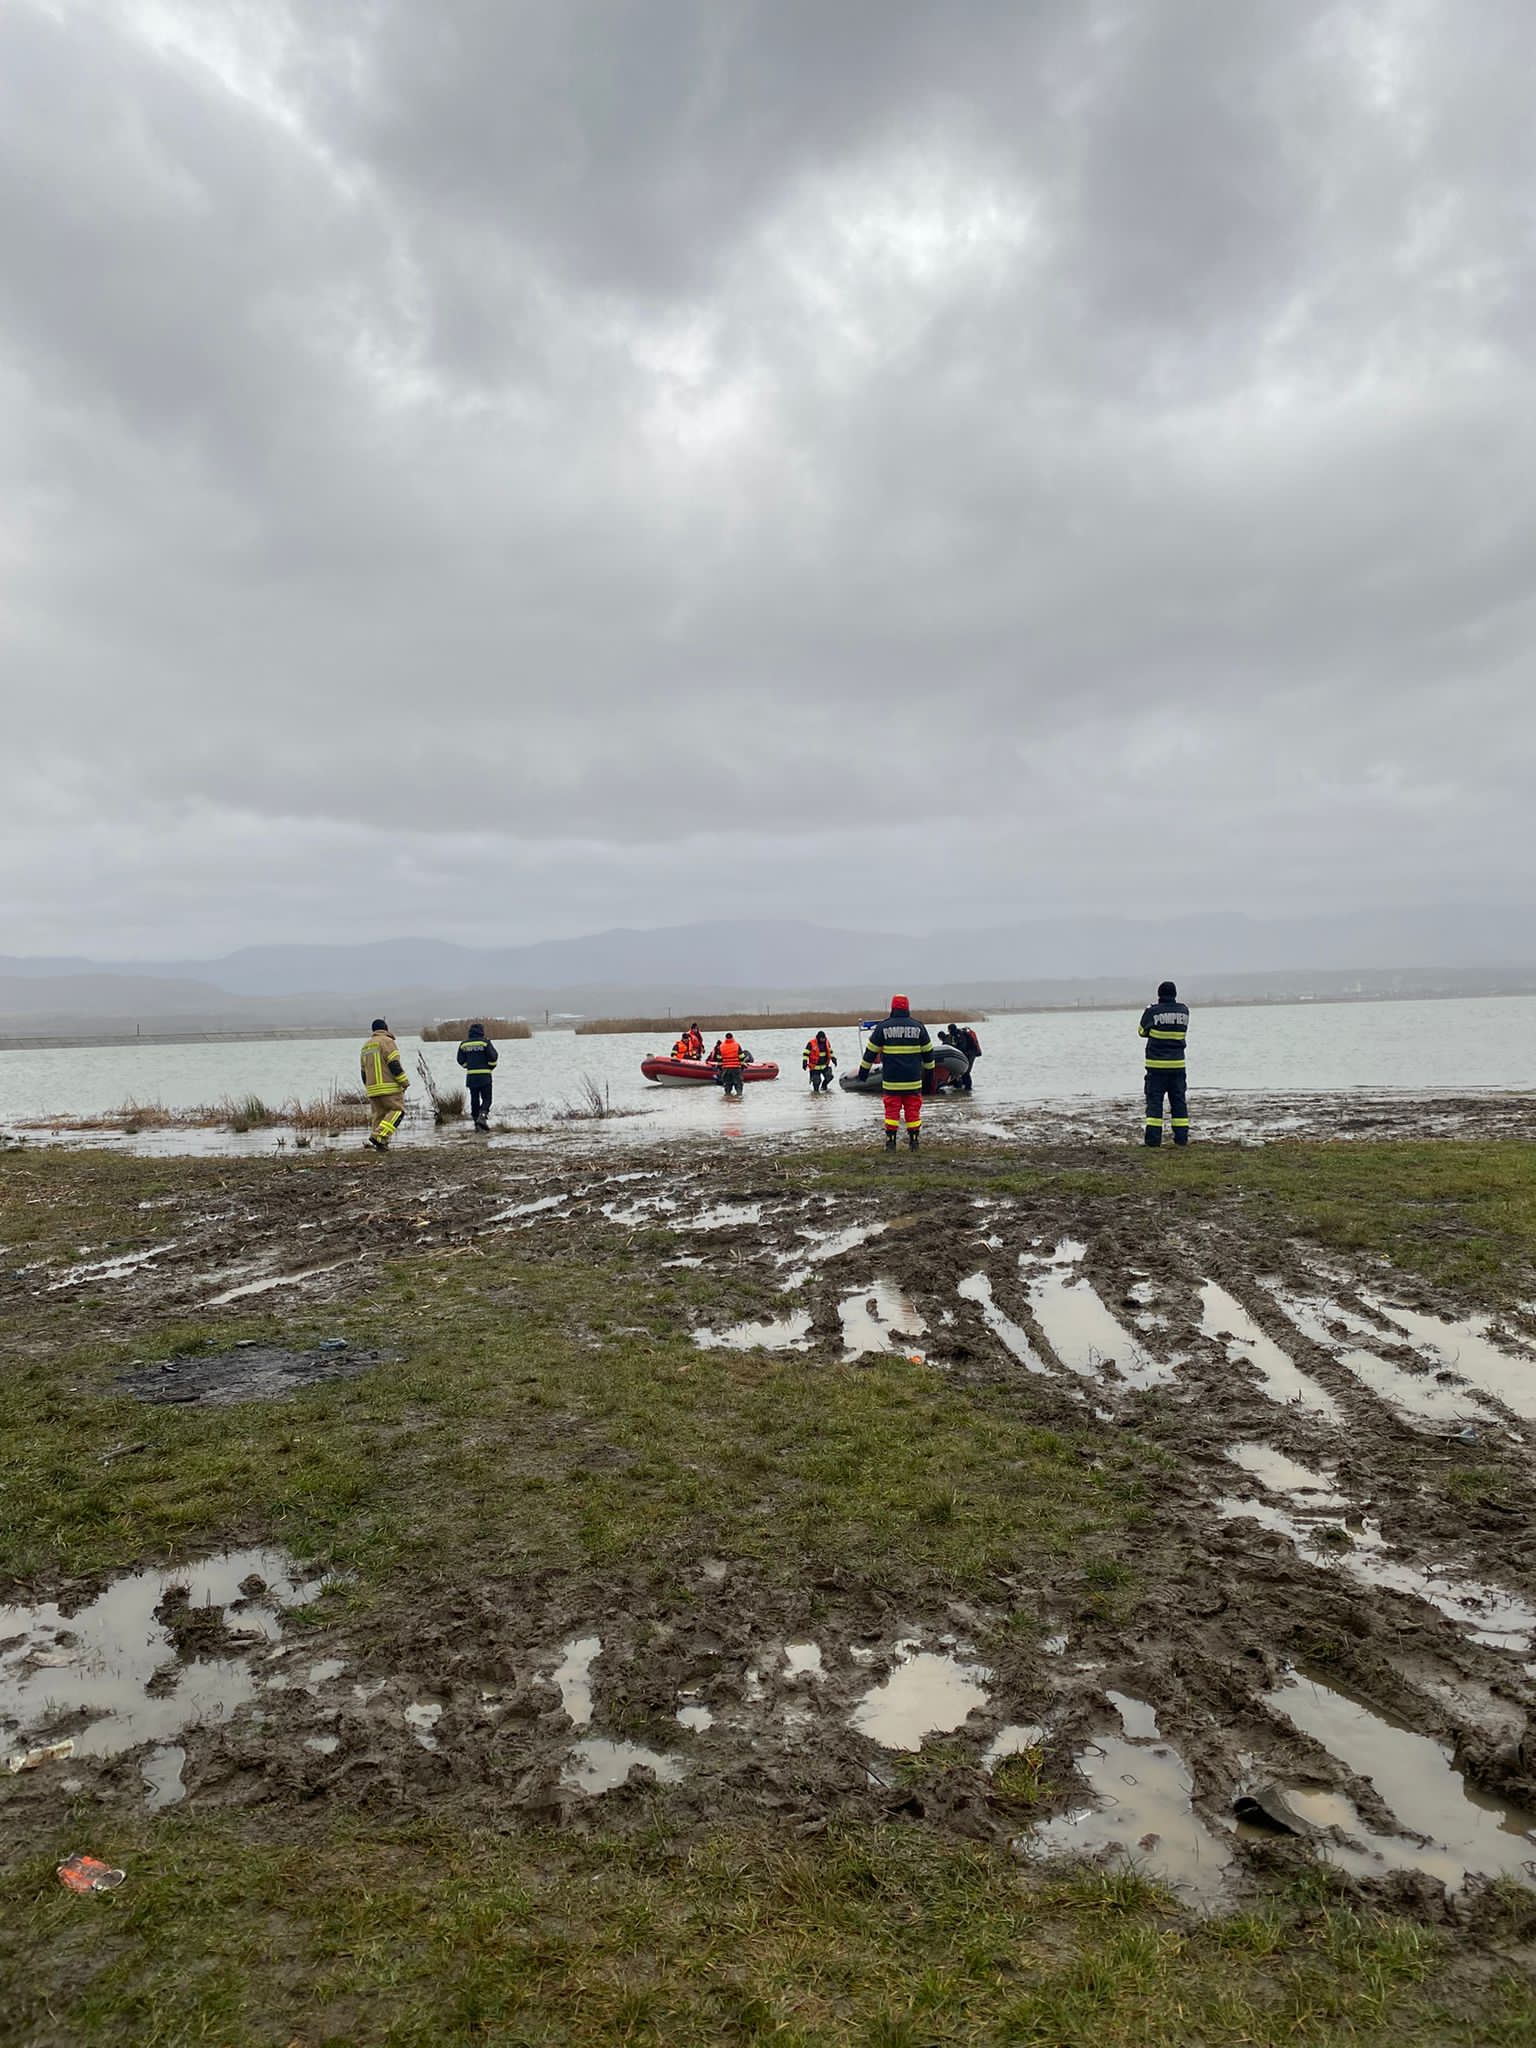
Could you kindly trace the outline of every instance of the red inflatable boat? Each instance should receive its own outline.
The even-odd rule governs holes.
[[[641,1072],[647,1080],[666,1086],[719,1085],[722,1070],[707,1061],[684,1060],[669,1056],[651,1056],[641,1061]],[[740,1069],[744,1082],[769,1081],[778,1078],[779,1070],[777,1063],[759,1061],[744,1066]]]

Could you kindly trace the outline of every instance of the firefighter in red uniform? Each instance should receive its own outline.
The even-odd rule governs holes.
[[[872,1027],[859,1069],[860,1079],[868,1077],[878,1059],[881,1067],[886,1150],[895,1150],[900,1123],[905,1116],[909,1149],[918,1150],[923,1094],[935,1070],[935,1049],[926,1024],[912,1018],[906,995],[893,995],[888,1018]]]

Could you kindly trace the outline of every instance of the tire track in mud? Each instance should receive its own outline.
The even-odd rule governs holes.
[[[676,1256],[757,1272],[828,1364],[844,1357],[848,1304],[874,1301],[897,1352],[919,1351],[955,1387],[1006,1388],[1031,1421],[1141,1446],[1158,1460],[1154,1513],[1125,1562],[1136,1578],[1130,1601],[1105,1610],[1066,1560],[1053,1583],[1019,1583],[969,1612],[885,1587],[836,1582],[792,1593],[726,1561],[679,1599],[656,1587],[536,1574],[499,1590],[465,1589],[442,1615],[406,1617],[385,1673],[370,1668],[367,1641],[319,1641],[346,1669],[325,1686],[281,1692],[259,1734],[241,1719],[186,1735],[188,1785],[206,1802],[465,1800],[577,1825],[648,1807],[660,1783],[675,1812],[769,1811],[814,1828],[832,1812],[908,1815],[972,1834],[1030,1836],[996,1778],[1019,1731],[1056,1808],[1080,1818],[1044,1836],[1055,1847],[1144,1842],[1198,1897],[1214,1864],[1225,1897],[1239,1872],[1323,1851],[1352,1878],[1404,1886],[1522,1868],[1536,1784],[1525,1728],[1535,1694],[1520,1603],[1536,1602],[1527,1390],[1518,1316],[1495,1324],[1374,1262],[1357,1271],[1229,1220],[1168,1224],[1151,1202],[1045,1192],[1025,1197],[806,1194],[738,1163],[693,1160],[599,1176],[558,1163],[382,1183],[348,1171],[301,1189],[256,1175],[235,1200],[175,1218],[176,1238],[112,1274],[81,1273],[130,1325],[206,1304],[227,1315],[353,1297],[386,1259],[462,1249],[510,1233],[530,1259],[566,1257],[573,1232],[668,1230]],[[920,1731],[949,1745],[947,1768],[929,1779],[885,1755],[859,1722],[861,1704],[921,1657],[987,1675],[957,1726]],[[1233,1801],[1259,1784],[1288,1787],[1312,1839],[1233,1829]],[[570,1712],[553,1677],[565,1646],[597,1633],[593,1706],[586,1720]],[[1429,1747],[1409,1752],[1437,1797],[1407,1799],[1393,1731]],[[1114,1791],[1105,1758],[1152,1782],[1145,1805]],[[1481,1344],[1476,1382],[1457,1373],[1456,1336]],[[1025,1604],[1040,1624],[1028,1642],[1010,1641],[1006,1619]],[[1458,1487],[1469,1469],[1497,1474],[1500,1499]],[[790,1644],[818,1646],[817,1674],[786,1660]],[[26,1276],[29,1293],[56,1288],[62,1274],[50,1265]],[[1512,1602],[1501,1629],[1486,1626],[1493,1592]],[[893,1300],[910,1303],[921,1337],[892,1320]]]

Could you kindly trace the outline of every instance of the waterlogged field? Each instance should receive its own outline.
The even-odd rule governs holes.
[[[1207,1117],[1241,1095],[1261,1098],[1271,1127],[1297,1100],[1347,1091],[1429,1092],[1486,1091],[1536,1092],[1536,997],[1277,1007],[1197,1011],[1191,1039],[1191,1083]],[[503,1143],[550,1131],[562,1112],[585,1104],[588,1080],[628,1120],[620,1133],[627,1144],[695,1135],[838,1137],[868,1122],[869,1104],[838,1092],[812,1097],[800,1068],[804,1029],[744,1032],[751,1051],[780,1065],[778,1082],[754,1084],[734,1103],[710,1089],[663,1089],[642,1079],[640,1060],[670,1047],[661,1037],[542,1032],[502,1047],[494,1120]],[[0,1052],[0,1129],[47,1139],[50,1121],[102,1117],[129,1101],[180,1110],[256,1096],[274,1107],[356,1087],[357,1038]],[[1139,1086],[1142,1053],[1133,1013],[1075,1012],[994,1017],[980,1026],[984,1050],[971,1099],[941,1104],[938,1114],[972,1130],[1000,1114],[1027,1110],[1076,1117],[1093,1103],[1130,1102]],[[148,1130],[130,1141],[145,1149],[274,1150],[277,1135],[270,1129],[243,1134]],[[400,1040],[413,1081],[421,1050],[442,1086],[459,1082],[452,1046]],[[856,1068],[861,1050],[857,1030],[831,1032],[844,1073]],[[409,1134],[420,1143],[436,1137],[417,1081]]]
[[[1289,1143],[1146,1154],[1084,1136],[971,1146],[954,1126],[932,1152],[652,1144],[200,1160],[30,1149],[0,1157],[0,1748],[27,1759],[0,1801],[0,2032],[31,2043],[641,2043],[1512,2044],[1535,2040],[1536,1800],[1526,1727],[1536,1691],[1536,1162],[1526,1141]],[[53,1866],[79,1849],[128,1872],[110,1897],[68,1895]]]

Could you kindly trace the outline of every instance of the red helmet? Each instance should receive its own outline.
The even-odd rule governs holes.
[[[902,993],[891,996],[890,1003],[891,1012],[899,1012],[908,1011],[910,1006],[908,997]]]

